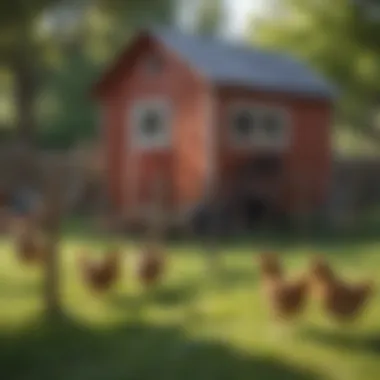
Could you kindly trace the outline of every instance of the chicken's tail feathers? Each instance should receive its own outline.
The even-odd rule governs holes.
[[[376,279],[368,279],[366,283],[366,288],[372,293],[377,293],[379,290],[379,284],[374,280]]]
[[[108,251],[106,256],[105,258],[108,263],[112,263],[114,264],[118,263],[121,258],[121,251],[117,248],[113,248]]]

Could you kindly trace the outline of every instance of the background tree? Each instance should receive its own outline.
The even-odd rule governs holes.
[[[338,117],[344,127],[348,127],[370,139],[375,138],[380,144],[380,131],[376,123],[376,116],[379,110],[380,66],[380,41],[377,36],[380,32],[380,21],[379,12],[375,12],[375,6],[379,2],[372,2],[372,7],[365,2],[352,0],[337,0],[333,2],[327,2],[311,0],[284,0],[282,5],[281,14],[263,19],[254,19],[249,37],[253,41],[262,45],[292,53],[308,61],[323,73],[338,87],[341,95],[338,112]]]
[[[12,76],[14,89],[14,103],[16,111],[16,122],[20,140],[26,143],[30,143],[32,139],[33,133],[36,127],[35,123],[34,102],[38,89],[38,79],[39,75],[41,40],[38,34],[37,24],[40,22],[43,12],[55,2],[52,0],[34,0],[28,1],[17,0],[9,2],[2,2],[0,10],[0,52],[2,68]]]
[[[41,139],[45,146],[68,147],[78,140],[89,139],[95,136],[98,127],[97,108],[89,96],[91,86],[99,76],[103,69],[125,45],[139,27],[155,24],[170,24],[174,21],[175,2],[171,0],[157,0],[149,2],[145,1],[110,1],[106,2],[94,1],[89,3],[76,35],[74,42],[69,44],[62,66],[54,72],[46,85],[59,101],[60,105],[53,119],[46,123]]]
[[[94,137],[95,110],[89,99],[90,85],[101,68],[106,63],[112,52],[125,43],[137,27],[157,21],[168,22],[173,15],[172,0],[138,1],[84,1],[79,3],[71,1],[31,1],[16,0],[0,8],[0,51],[4,70],[12,77],[15,96],[11,99],[15,105],[16,123],[19,141],[33,147],[37,133],[37,127],[46,126],[41,132],[54,137],[66,148],[80,137]],[[48,317],[55,317],[61,314],[59,274],[59,232],[62,213],[62,181],[61,168],[56,168],[46,181],[43,193],[41,224],[47,238],[45,274],[44,299]],[[25,154],[19,166],[28,174],[34,166],[32,157]]]
[[[16,0],[1,5],[0,42],[1,70],[11,77],[14,95],[11,102],[14,107],[16,129],[19,140],[27,144],[33,144],[38,130],[43,146],[67,147],[78,137],[89,135],[90,131],[94,132],[94,109],[88,99],[89,86],[109,59],[125,44],[137,27],[154,23],[165,24],[172,22],[175,14],[175,0],[136,1],[98,0],[77,1],[67,0],[32,0],[28,1]],[[3,104],[9,104],[9,98],[2,94]]]
[[[220,30],[223,20],[225,16],[224,11],[224,4],[222,0],[209,0],[200,2],[198,7],[196,21],[195,25],[195,29],[198,34],[205,35],[213,35],[217,34]]]

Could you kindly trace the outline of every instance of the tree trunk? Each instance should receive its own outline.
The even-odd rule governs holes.
[[[22,54],[17,55],[13,62],[13,70],[15,82],[15,100],[17,119],[17,126],[18,138],[21,144],[29,147],[29,146],[33,145],[36,125],[35,114],[35,109],[34,109],[37,91],[36,71],[30,56],[26,53],[26,49]]]
[[[42,229],[46,235],[47,240],[46,249],[44,294],[45,302],[46,315],[48,319],[52,320],[62,315],[62,311],[60,293],[60,264],[59,262],[60,254],[59,250],[60,246],[60,233],[63,209],[62,170],[57,170],[48,177],[46,183],[44,203],[40,215],[40,222]]]
[[[46,316],[48,320],[54,320],[61,315],[62,308],[61,310],[60,296],[59,289],[60,289],[59,282],[59,244],[59,237],[57,233],[50,233],[47,237],[46,251],[45,270],[44,299],[45,297],[45,310]]]

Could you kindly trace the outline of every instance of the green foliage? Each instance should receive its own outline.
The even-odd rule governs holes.
[[[86,31],[85,41],[83,41],[85,50],[91,55],[92,59],[98,60],[103,63],[113,57],[118,50],[124,47],[128,41],[136,31],[139,28],[156,24],[163,25],[170,25],[174,23],[176,6],[176,0],[129,0],[125,1],[115,0],[94,0],[94,5],[87,10],[85,20],[83,20],[83,24]]]
[[[94,137],[97,125],[96,114],[96,108],[89,95],[92,84],[99,73],[99,67],[92,62],[82,51],[77,51],[65,59],[64,63],[57,71],[53,72],[50,79],[46,85],[49,99],[56,98],[56,102],[50,102],[50,105],[53,109],[50,114],[45,111],[45,116],[40,119],[40,145],[58,148],[64,148],[73,144],[77,141]]]
[[[39,21],[44,11],[59,0],[13,0],[1,2],[0,9],[0,54],[4,62],[11,64],[14,59],[26,50],[37,48],[36,39],[35,26]]]
[[[81,39],[73,49],[69,49],[69,53],[60,68],[52,73],[51,77],[46,86],[49,90],[59,101],[58,109],[53,118],[46,119],[41,130],[39,142],[43,146],[62,148],[68,147],[78,141],[85,140],[96,136],[99,125],[97,114],[98,105],[90,99],[90,90],[92,85],[117,51],[127,43],[129,39],[139,26],[156,22],[167,22],[171,20],[173,11],[172,0],[156,0],[148,7],[146,2],[129,1],[125,2],[110,1],[106,3],[98,2],[88,9],[85,17],[82,21],[82,30]]]
[[[255,32],[251,39],[260,44],[292,53],[308,61],[341,89],[342,97],[339,107],[340,115],[345,124],[361,129],[364,133],[368,133],[375,128],[371,119],[374,109],[378,107],[380,79],[380,41],[378,37],[380,33],[380,18],[370,18],[364,8],[356,5],[352,0],[337,0],[333,2],[327,2],[311,0],[284,0],[285,12],[280,18],[269,18],[255,22]]]
[[[0,85],[1,83],[0,90],[0,130],[5,128],[9,128],[14,122],[14,111],[11,100],[9,95],[13,88],[12,77],[9,70],[0,67]]]
[[[98,125],[96,107],[92,102],[89,95],[91,86],[98,77],[100,71],[128,40],[138,27],[154,23],[172,23],[174,16],[175,0],[135,1],[91,0],[79,6],[76,1],[31,0],[25,1],[17,0],[0,6],[0,53],[11,71],[11,75],[23,91],[24,96],[29,96],[28,104],[35,104],[36,118],[30,108],[13,96],[14,91],[0,94],[1,107],[15,110],[16,124],[19,129],[20,115],[24,115],[23,120],[29,120],[30,129],[37,127],[38,141],[41,146],[61,148],[68,147],[76,141],[93,137]],[[28,78],[34,78],[34,88],[27,87],[28,83],[23,82],[23,72],[15,63],[28,61]],[[62,16],[66,11],[76,17],[77,22],[73,23]],[[47,20],[51,21],[48,29],[43,27]]]
[[[197,33],[204,35],[212,35],[216,34],[221,26],[223,19],[224,13],[223,4],[223,0],[210,0],[201,2],[198,12],[196,24],[196,29]]]

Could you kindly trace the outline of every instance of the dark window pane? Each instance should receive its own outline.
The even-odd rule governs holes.
[[[234,121],[234,129],[237,136],[241,138],[245,138],[250,137],[253,131],[254,127],[254,121],[253,117],[251,113],[247,111],[243,111],[236,115]]]
[[[141,129],[144,135],[153,137],[160,133],[161,132],[162,124],[160,115],[156,112],[150,111],[151,112],[146,112],[146,113],[142,119],[141,125]]]
[[[281,136],[283,129],[282,119],[281,118],[278,114],[274,113],[267,113],[263,118],[263,126],[266,136],[275,138]]]

